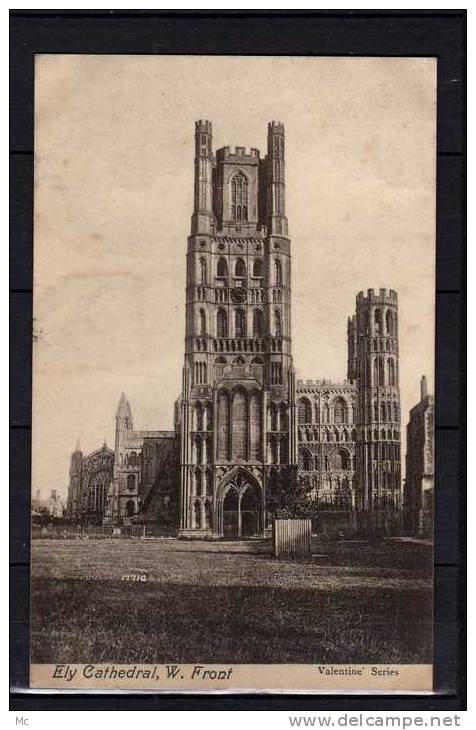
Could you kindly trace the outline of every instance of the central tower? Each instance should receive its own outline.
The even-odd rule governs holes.
[[[257,149],[223,147],[213,152],[211,122],[199,120],[195,126],[195,171],[194,206],[187,255],[185,359],[180,409],[181,455],[181,501],[180,534],[185,537],[244,537],[264,534],[269,522],[268,507],[271,495],[289,476],[297,462],[295,384],[291,347],[291,261],[285,205],[285,148],[284,125],[274,121],[268,124],[267,153],[263,160]]]

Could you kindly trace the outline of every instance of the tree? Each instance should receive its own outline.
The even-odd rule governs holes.
[[[305,479],[299,478],[296,466],[288,466],[280,471],[272,470],[269,476],[267,495],[267,508],[274,518],[281,519],[314,517],[317,512],[317,499],[309,494],[312,488]]]

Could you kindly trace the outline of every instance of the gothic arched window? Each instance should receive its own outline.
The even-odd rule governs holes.
[[[334,423],[338,424],[347,423],[347,406],[345,402],[342,398],[337,398],[334,402],[333,406],[334,414]]]
[[[199,315],[200,319],[200,323],[199,328],[201,337],[206,335],[206,316],[205,311],[201,308]]]
[[[196,496],[201,496],[202,494],[202,473],[201,471],[197,469],[195,476],[195,480]]]
[[[248,220],[248,179],[240,172],[233,177],[231,181],[231,209],[232,219],[239,221],[241,220],[246,221]]]
[[[204,430],[203,429],[203,411],[202,406],[200,402],[198,402],[195,407],[195,430],[200,431]]]
[[[396,382],[395,371],[395,363],[393,359],[389,358],[387,363],[388,379],[388,385],[393,386],[395,386]]]
[[[220,309],[217,313],[217,337],[222,338],[228,336],[228,330],[227,315],[224,310]]]
[[[280,310],[276,310],[275,313],[275,334],[278,338],[282,336],[282,318]]]
[[[298,423],[312,423],[312,409],[310,401],[306,398],[301,398],[298,403]]]
[[[202,523],[201,516],[201,507],[200,502],[196,501],[194,507],[195,523],[195,527],[197,528],[201,528],[202,526],[201,521]]]
[[[391,310],[387,310],[386,315],[386,330],[388,335],[393,336],[394,336],[394,322],[393,313]]]
[[[379,334],[383,334],[382,319],[382,313],[380,309],[376,309],[374,315],[375,329],[378,335]]]
[[[280,259],[276,259],[275,262],[275,283],[278,287],[282,285],[282,267]]]
[[[207,281],[207,267],[205,259],[201,258],[199,263],[200,267],[200,284],[205,285],[206,285]]]
[[[132,475],[128,475],[127,480],[127,486],[128,490],[133,491],[135,487],[135,476],[131,474]]]
[[[263,263],[262,259],[255,259],[253,265],[253,276],[259,278],[263,277]]]
[[[385,385],[384,361],[384,357],[379,357],[378,360],[378,385],[383,386]]]
[[[246,337],[246,318],[244,310],[240,309],[235,310],[235,337]]]
[[[262,337],[264,330],[264,321],[263,314],[262,310],[256,309],[253,313],[253,337]]]
[[[220,258],[217,263],[217,277],[226,277],[227,275],[227,263],[226,259],[222,258]]]
[[[307,449],[299,449],[298,458],[299,468],[305,471],[310,471],[312,468],[312,460],[311,455]]]
[[[235,266],[235,276],[238,277],[242,278],[246,277],[246,268],[244,260],[240,258],[239,257],[236,261]]]

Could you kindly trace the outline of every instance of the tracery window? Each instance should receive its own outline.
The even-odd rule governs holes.
[[[253,276],[255,277],[259,277],[259,278],[263,276],[263,263],[262,259],[255,259],[254,263],[253,264]]]
[[[298,403],[298,423],[312,423],[312,409],[311,404],[307,398],[301,398]]]
[[[334,423],[338,424],[347,423],[347,407],[345,401],[341,398],[337,398],[334,402],[333,406],[334,414]]]
[[[275,262],[275,283],[278,287],[282,285],[282,267],[280,259],[276,259]]]
[[[222,338],[228,336],[228,330],[227,315],[224,310],[220,309],[217,313],[217,337]]]
[[[246,337],[246,319],[244,310],[238,308],[235,313],[235,337]]]
[[[253,337],[262,337],[264,330],[264,325],[263,310],[256,309],[253,313]]]
[[[231,179],[231,212],[233,220],[242,221],[248,221],[248,180],[242,173],[238,173]]]

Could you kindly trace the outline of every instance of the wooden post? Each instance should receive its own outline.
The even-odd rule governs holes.
[[[275,557],[286,559],[293,558],[301,559],[310,558],[312,554],[311,535],[311,518],[304,519],[276,519],[273,524],[273,551]]]

